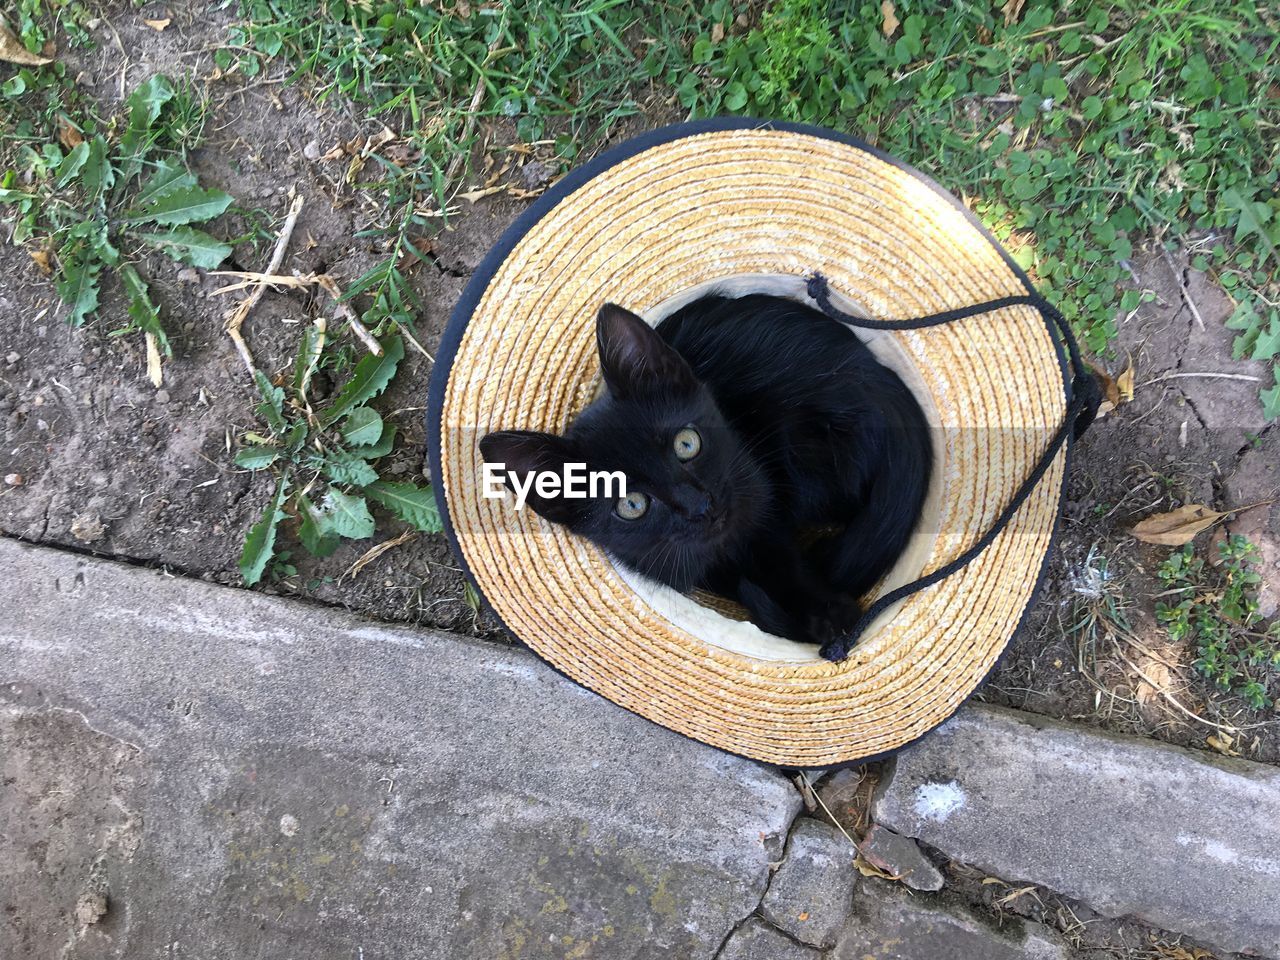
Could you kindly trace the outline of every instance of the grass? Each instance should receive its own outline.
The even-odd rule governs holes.
[[[348,296],[367,295],[372,302],[365,322],[410,324],[414,306],[403,270],[421,255],[414,239],[436,233],[457,191],[479,128],[477,118],[504,121],[519,142],[536,145],[557,173],[607,139],[621,119],[641,112],[641,101],[655,89],[647,77],[673,68],[693,25],[681,6],[663,3],[650,4],[642,18],[635,3],[606,0],[573,3],[521,0],[500,4],[330,4],[327,16],[316,17],[314,5],[300,0],[255,0],[241,5],[245,23],[233,29],[227,47],[217,55],[220,68],[256,76],[279,56],[294,64],[293,78],[308,78],[319,101],[341,96],[362,106],[368,115],[394,127],[408,140],[413,161],[399,164],[380,156],[360,185],[380,195],[387,219],[363,235],[383,242],[386,258],[351,286]],[[651,50],[643,73],[633,47]],[[638,27],[664,37],[656,42]]]
[[[1280,252],[1280,202],[1275,195],[1280,138],[1280,17],[1249,0],[1090,0],[1005,6],[969,3],[901,3],[888,22],[879,1],[776,0],[769,5],[713,2],[705,6],[611,0],[438,5],[331,4],[324,18],[300,0],[250,2],[224,66],[256,74],[270,58],[286,54],[315,83],[320,96],[350,97],[408,133],[422,153],[415,167],[388,169],[370,188],[387,190],[389,259],[358,288],[375,292],[375,316],[404,314],[381,293],[404,283],[396,265],[412,251],[403,243],[408,232],[434,228],[415,212],[414,199],[427,194],[444,208],[477,132],[468,112],[474,96],[479,117],[506,121],[508,134],[528,144],[549,138],[562,165],[603,143],[623,117],[647,110],[696,116],[735,113],[812,122],[855,133],[916,165],[965,198],[1042,284],[1095,352],[1105,352],[1116,332],[1116,317],[1135,309],[1144,294],[1130,283],[1135,245],[1151,238],[1190,246],[1195,268],[1209,270],[1236,299],[1236,356],[1273,362],[1280,353]],[[1280,378],[1261,391],[1267,418],[1280,417]]]
[[[1157,618],[1175,642],[1191,642],[1197,654],[1192,666],[1221,692],[1238,696],[1254,710],[1266,709],[1274,704],[1270,691],[1280,677],[1280,619],[1267,626],[1259,615],[1256,594],[1262,578],[1256,570],[1257,549],[1243,537],[1233,535],[1219,542],[1217,564],[1212,566],[1196,556],[1190,544],[1173,553],[1156,572],[1165,589],[1156,607]]]
[[[936,177],[951,190],[962,194],[1048,290],[1094,351],[1103,352],[1115,334],[1115,318],[1137,306],[1140,293],[1126,288],[1135,245],[1149,237],[1191,244],[1196,268],[1210,269],[1239,302],[1240,354],[1273,359],[1278,347],[1254,331],[1280,337],[1280,320],[1275,316],[1280,204],[1275,198],[1280,114],[1280,23],[1262,7],[1240,0],[1029,4],[1012,20],[991,4],[901,4],[900,23],[889,33],[878,2],[835,6],[815,0],[778,0],[751,30],[733,31],[725,4],[710,8],[725,32],[720,43],[708,32],[691,47],[694,70],[668,76],[691,113],[744,112],[827,124],[859,134]],[[1280,414],[1280,391],[1272,391],[1268,416]]]
[[[1034,275],[1096,353],[1104,353],[1115,335],[1117,318],[1134,309],[1145,295],[1131,283],[1133,250],[1147,239],[1188,246],[1196,268],[1210,271],[1235,299],[1236,356],[1274,362],[1280,351],[1280,206],[1275,190],[1280,156],[1280,15],[1251,0],[1068,0],[1062,3],[896,3],[889,18],[879,1],[775,0],[770,3],[639,3],[632,0],[512,0],[502,3],[331,2],[319,8],[304,0],[241,0],[241,20],[215,55],[219,70],[256,77],[280,62],[319,99],[345,98],[405,136],[411,146],[398,162],[376,154],[358,175],[387,211],[367,236],[380,241],[386,257],[347,292],[370,299],[367,322],[385,333],[387,323],[410,325],[416,309],[406,274],[462,184],[475,140],[489,123],[562,170],[607,141],[625,117],[643,113],[646,120],[733,113],[815,122],[856,134],[918,166],[963,197]],[[81,6],[62,0],[20,0],[21,36],[32,50],[59,28],[74,42],[83,38]],[[1280,373],[1260,392],[1268,419],[1280,416]]]

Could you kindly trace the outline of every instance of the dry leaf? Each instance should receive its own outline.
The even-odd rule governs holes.
[[[145,338],[147,361],[147,369],[150,380],[157,389],[163,385],[163,377],[161,365],[161,359],[157,339],[153,333],[145,332]]]
[[[473,203],[485,197],[508,190],[508,185],[504,184],[474,190],[459,194],[459,198]]]
[[[388,127],[383,126],[382,130],[369,139],[366,149],[371,153],[377,151],[383,146],[396,139],[397,134]]]
[[[164,31],[171,23],[171,18],[166,18],[162,19],[144,19],[144,23],[155,31],[160,32]]]
[[[898,29],[900,22],[897,17],[894,3],[889,0],[882,0],[881,9],[883,19],[882,26],[882,31],[885,37],[891,37]]]
[[[723,39],[725,35],[725,30],[722,23],[717,22],[717,23],[713,25],[711,32],[711,39],[712,43],[720,43]]]
[[[331,161],[341,159],[345,154],[345,148],[343,144],[337,144],[319,158],[322,161]]]
[[[1007,0],[1002,9],[1005,25],[1008,26],[1017,22],[1025,5],[1026,0]]]
[[[1242,755],[1234,749],[1235,742],[1233,738],[1225,734],[1216,733],[1206,738],[1206,744],[1215,750],[1229,757],[1238,757]]]
[[[1135,373],[1132,361],[1131,359],[1128,366],[1115,380],[1115,384],[1118,389],[1121,403],[1128,403],[1133,400],[1135,384],[1134,381]]]
[[[1034,894],[1036,888],[1032,885],[1019,888],[1013,890],[1009,893],[994,902],[999,905],[1006,905],[1029,893]]]
[[[876,877],[893,881],[900,881],[904,875],[894,874],[880,868],[866,860],[860,853],[855,860],[855,866],[863,876],[872,877]]]
[[[1217,512],[1202,504],[1188,504],[1167,512],[1151,515],[1134,526],[1131,532],[1140,541],[1153,544],[1169,546],[1180,546],[1192,541],[1195,537],[1232,511]]]
[[[83,136],[81,131],[65,117],[60,117],[58,127],[58,140],[66,150],[71,150],[83,142]]]
[[[0,61],[8,62],[26,66],[41,66],[51,62],[50,58],[45,57],[34,54],[27,50],[17,38],[7,27],[0,23]]]
[[[31,258],[43,275],[48,276],[52,275],[51,251],[42,249],[38,250],[29,251]]]
[[[1135,372],[1131,359],[1125,370],[1113,379],[1103,368],[1089,364],[1099,384],[1103,397],[1098,412],[1099,417],[1106,415],[1119,406],[1131,402],[1133,398]]]
[[[1138,701],[1142,706],[1149,706],[1163,695],[1169,695],[1170,683],[1172,676],[1169,666],[1162,661],[1151,657],[1144,657],[1142,662],[1135,694]]]
[[[407,141],[400,141],[389,145],[382,153],[383,157],[393,164],[403,167],[415,162],[421,158],[422,151]]]

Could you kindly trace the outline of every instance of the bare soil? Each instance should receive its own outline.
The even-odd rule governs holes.
[[[1192,651],[1169,643],[1154,619],[1155,569],[1170,549],[1140,545],[1127,531],[1138,518],[1186,501],[1222,508],[1272,498],[1280,491],[1280,433],[1262,422],[1256,382],[1212,375],[1263,376],[1262,366],[1231,360],[1230,299],[1210,279],[1157,249],[1144,252],[1133,263],[1134,283],[1157,297],[1121,323],[1114,357],[1098,361],[1116,374],[1133,359],[1136,397],[1097,423],[1076,450],[1067,511],[1042,597],[982,694],[989,701],[1201,747],[1224,726],[1250,729],[1218,746],[1262,761],[1280,762],[1280,722],[1218,697],[1191,670]],[[66,327],[52,287],[24,249],[0,245],[0,420],[0,475],[19,474],[20,486],[0,485],[0,533],[152,565],[228,584],[241,583],[236,565],[245,533],[268,502],[270,482],[232,464],[233,437],[254,426],[255,393],[222,325],[234,298],[213,296],[221,280],[153,256],[141,262],[176,348],[159,392],[148,383],[140,338],[107,336],[124,312],[119,290],[107,285],[98,319],[80,330]],[[262,269],[292,188],[306,201],[283,271],[327,271],[347,285],[384,256],[378,241],[356,236],[385,217],[379,197],[345,184],[345,160],[316,160],[333,145],[382,129],[340,104],[317,105],[303,88],[274,81],[216,77],[211,52],[223,41],[227,14],[164,7],[174,22],[161,33],[144,24],[160,7],[121,8],[97,29],[98,51],[65,54],[105,112],[119,109],[121,95],[154,72],[193,76],[206,85],[214,106],[205,143],[190,158],[202,181],[235,195],[238,205],[212,228],[225,237],[257,230],[258,243],[240,243],[226,269]],[[322,562],[293,551],[299,575],[262,587],[388,619],[505,639],[498,627],[465,601],[462,576],[442,537],[421,535],[388,551],[354,576],[346,572],[371,544],[349,544]],[[496,195],[469,206],[434,241],[431,259],[408,267],[408,276],[424,305],[416,335],[430,353],[471,271],[526,202]],[[244,331],[259,368],[277,372],[292,362],[300,325],[332,312],[330,303],[297,292],[266,293]],[[381,408],[401,430],[388,473],[403,479],[425,476],[423,413],[431,360],[411,350]],[[1263,598],[1264,613],[1275,613],[1280,564],[1280,508],[1272,504],[1237,515],[1224,527],[1257,543],[1273,581]],[[1125,611],[1133,630],[1120,636],[1101,617],[1092,629],[1080,625],[1111,600]],[[514,142],[514,130],[498,124],[483,132],[489,145]],[[378,541],[403,531],[391,517],[379,514]],[[1096,576],[1105,556],[1110,580]]]

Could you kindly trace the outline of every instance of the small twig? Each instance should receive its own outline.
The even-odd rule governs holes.
[[[332,298],[337,309],[341,312],[353,331],[371,353],[376,356],[382,356],[383,350],[381,346],[361,320],[349,303],[343,299],[343,292],[335,280],[327,274],[321,274],[314,277],[315,282],[325,290]]]
[[[457,153],[450,162],[445,175],[445,183],[450,184],[455,179],[460,167],[470,152],[469,141],[476,125],[477,115],[485,90],[485,76],[482,68],[489,63],[490,59],[499,48],[502,33],[500,29],[490,45],[484,61],[481,64],[481,70],[474,89],[463,130],[459,142],[466,152]]]
[[[1206,719],[1186,708],[1175,698],[1152,680],[1126,656],[1117,646],[1116,651],[1123,661],[1144,681],[1182,713],[1191,719],[1197,722],[1221,732],[1235,736],[1243,731],[1271,725],[1280,721],[1264,721],[1260,723],[1242,726],[1225,726]]]
[[[1178,270],[1169,253],[1162,245],[1162,253],[1179,287],[1182,298],[1190,310],[1198,326],[1202,330],[1206,329],[1205,323],[1182,278],[1182,271]]]
[[[1165,374],[1138,385],[1142,387],[1160,383],[1168,380],[1182,378],[1219,379],[1259,382],[1260,378],[1256,376],[1243,374],[1208,372],[1176,372]]]
[[[815,790],[804,771],[798,771],[798,776],[803,779],[813,798],[817,803],[830,818],[837,828],[850,842],[856,851],[859,849],[859,843],[840,822]]]
[[[425,349],[405,324],[400,324],[400,331],[411,344],[416,349],[431,362],[434,363],[434,356]]]
[[[209,276],[239,276],[241,282],[228,284],[217,289],[211,296],[220,297],[224,294],[259,287],[309,287],[316,282],[315,274],[295,274],[288,276],[281,274],[263,274],[255,273],[251,270],[209,270]]]
[[[256,370],[251,355],[240,331],[244,322],[262,295],[265,285],[259,283],[249,294],[229,315],[225,328],[228,335],[235,345],[251,377],[255,376]],[[286,251],[304,201],[302,195],[298,194],[293,197],[289,211],[281,230],[271,259],[264,273],[268,275],[276,274],[284,259]]]
[[[397,537],[381,542],[370,549],[353,563],[343,575],[341,579],[348,577],[355,578],[363,568],[388,551],[413,539],[417,536],[417,530],[407,529]]]

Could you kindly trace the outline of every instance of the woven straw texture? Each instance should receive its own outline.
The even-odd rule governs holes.
[[[449,364],[434,439],[439,445],[438,488],[463,559],[481,592],[510,630],[559,671],[624,707],[681,733],[740,755],[786,766],[811,767],[850,762],[898,749],[947,719],[993,668],[1032,597],[1053,535],[1065,466],[1065,451],[1011,523],[978,559],[949,579],[911,597],[838,665],[817,659],[757,660],[682,631],[640,599],[600,550],[504,500],[483,498],[479,438],[492,429],[563,430],[598,387],[593,318],[606,299],[643,312],[701,283],[754,273],[804,277],[816,271],[875,318],[907,318],[1028,292],[1019,274],[957,206],[908,169],[848,143],[794,130],[743,128],[697,132],[652,145],[603,169],[562,197],[524,232],[484,285]],[[940,504],[925,572],[943,565],[981,537],[1038,459],[1065,411],[1063,378],[1056,346],[1037,311],[1017,306],[930,329],[893,334],[918,371],[940,420]]]

